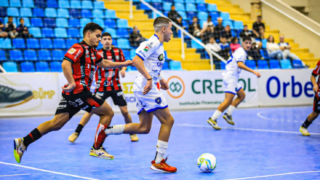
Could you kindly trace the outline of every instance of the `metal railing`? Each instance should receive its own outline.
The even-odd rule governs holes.
[[[2,72],[3,73],[7,73],[5,69],[0,65],[0,69]]]
[[[209,48],[196,38],[188,32],[174,22],[172,20],[172,25],[179,29],[181,33],[181,57],[184,61],[185,59],[185,55],[184,38],[185,34],[201,46],[208,52],[210,59],[211,67],[211,71],[213,71],[214,70],[213,65],[213,55],[223,62],[226,63],[226,60],[223,58],[218,54]],[[156,13],[157,14],[163,17],[167,17],[152,6],[148,3],[143,0],[140,0],[140,1],[153,11],[153,17],[156,17]],[[130,13],[129,18],[131,19],[135,18],[133,16],[133,2],[134,1],[130,0]]]

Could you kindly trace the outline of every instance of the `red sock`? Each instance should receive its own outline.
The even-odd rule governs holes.
[[[95,136],[94,144],[94,148],[97,149],[99,149],[102,145],[102,144],[107,136],[104,131],[104,130],[109,126],[105,125],[99,123],[97,129]]]

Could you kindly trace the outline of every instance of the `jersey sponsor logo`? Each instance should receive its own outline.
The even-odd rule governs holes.
[[[70,101],[69,100],[69,104],[75,107],[78,107],[77,103]]]
[[[77,59],[79,55],[81,52],[81,51],[80,49],[74,58],[75,59]]]
[[[147,52],[151,49],[147,46],[145,46],[144,51]]]
[[[71,48],[68,52],[70,54],[72,54],[76,52],[76,49],[75,48]]]
[[[112,60],[112,56],[107,56],[107,60],[108,59]]]
[[[159,97],[155,99],[155,101],[157,104],[161,104],[162,100],[161,101],[161,97]]]
[[[158,56],[158,60],[161,61],[165,58],[164,57],[162,53],[161,55]]]
[[[80,105],[84,104],[83,103],[83,101],[79,98],[74,101],[76,102]]]

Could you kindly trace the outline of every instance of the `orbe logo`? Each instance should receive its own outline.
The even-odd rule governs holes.
[[[169,78],[167,82],[168,82],[169,88],[167,91],[169,95],[173,98],[177,99],[183,96],[183,95],[185,91],[185,86],[184,82],[180,77],[176,76],[173,76]]]

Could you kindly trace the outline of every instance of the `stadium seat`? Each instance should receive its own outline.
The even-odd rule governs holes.
[[[217,9],[217,5],[215,4],[207,4],[207,10],[210,12],[214,12],[219,11]]]
[[[226,64],[224,62],[220,62],[220,66],[221,70],[225,70],[226,68],[225,69]]]
[[[171,9],[171,7],[172,3],[170,3],[164,2],[163,5],[163,9],[166,11],[170,11]]]
[[[125,58],[125,59],[129,60],[130,58],[130,51],[128,50],[122,50],[123,54]]]
[[[21,7],[21,1],[19,0],[10,0],[10,7]]]
[[[265,60],[258,60],[258,69],[269,69],[268,64],[269,63]]]
[[[70,9],[69,12],[70,17],[75,18],[80,18],[81,16],[81,11],[78,9]]]
[[[267,39],[262,39],[261,43],[262,41],[262,48],[265,49],[266,49]]]
[[[24,0],[22,1],[23,3],[23,7],[33,8],[34,7],[34,3],[33,0]]]
[[[24,72],[35,72],[34,65],[32,62],[22,62],[21,65],[21,71]]]
[[[0,61],[5,61],[6,59],[5,51],[4,50],[0,50]],[[0,3],[0,5],[1,5],[1,4]]]
[[[206,12],[199,12],[198,15],[199,20],[202,21],[207,21],[208,15],[208,13]],[[202,25],[202,24],[201,23],[201,25]]]
[[[116,28],[117,27],[116,22],[114,19],[105,19],[105,27],[112,28]]]
[[[3,39],[4,38],[0,38],[0,48],[7,49],[11,49],[12,48],[11,39],[7,38]]]
[[[187,4],[186,5],[186,11],[193,11],[191,12],[196,11],[197,11],[195,5],[190,3],[189,3]]]
[[[69,8],[70,6],[69,5],[69,1],[67,0],[59,0],[58,5],[59,3],[59,8]],[[49,1],[50,1],[51,0],[49,0]]]
[[[55,19],[51,18],[45,18],[44,17],[43,22],[44,27],[55,27],[56,26],[55,21]]]
[[[300,68],[304,68],[301,60],[292,60],[293,68],[298,69]]]
[[[187,19],[187,16],[185,12],[183,11],[178,11],[179,15],[183,18],[181,19]]]
[[[82,9],[93,9],[92,1],[82,1]],[[104,7],[104,6],[103,5],[103,7]]]
[[[22,61],[23,59],[22,52],[19,50],[10,50],[10,59],[16,61]]]
[[[24,53],[25,60],[36,61],[38,60],[36,51],[32,50],[25,50]]]
[[[40,50],[38,51],[39,59],[40,60],[44,60],[48,61],[52,60],[50,51],[48,50]]]
[[[163,70],[170,70],[169,63],[168,61],[164,61],[164,63],[162,69]]]
[[[52,18],[56,18],[57,16],[56,10],[53,8],[46,8],[45,11],[45,16],[48,17]]]
[[[67,39],[66,44],[67,42],[67,47],[70,47],[74,45],[74,44],[80,42],[76,39]]]
[[[105,5],[104,7],[104,2],[100,1],[95,1],[94,4],[94,9],[104,9]]]
[[[20,11],[20,16],[25,17],[32,17],[32,12],[30,8],[21,8]]]
[[[284,59],[280,61],[281,68],[284,69],[292,69],[291,63],[290,60]]]
[[[207,11],[207,9],[206,4],[197,4],[197,10],[200,11]]]
[[[36,62],[36,71],[39,72],[50,72],[49,66],[47,62],[45,62],[39,61],[41,62]]]
[[[62,69],[61,62],[53,61],[55,62],[51,62],[50,64],[51,70],[51,72],[62,72]]]
[[[58,13],[57,17],[64,18],[69,18],[69,11],[66,9],[58,9]]]
[[[12,39],[13,48],[17,49],[18,48],[26,48],[25,41],[24,39],[20,38],[14,38],[16,39]]]
[[[116,12],[113,10],[106,10],[105,13],[105,17],[112,19],[116,19],[117,17],[116,16]]]
[[[7,8],[4,7],[0,7],[0,16],[3,17],[7,17]]]
[[[67,47],[64,39],[53,39],[53,47],[56,49],[66,49]]]
[[[117,39],[117,43],[119,48],[126,49],[130,49],[130,47],[128,39]]]
[[[44,17],[44,14],[43,9],[38,8],[34,8],[33,11],[33,16],[38,17]]]
[[[100,25],[103,29],[105,26],[103,19],[98,18],[94,18],[93,21],[93,22],[98,24],[99,25]]]
[[[159,3],[155,2],[151,4],[153,5],[152,6],[157,9],[157,10],[162,11],[163,9],[162,3]]]
[[[5,62],[1,65],[3,65],[3,68],[7,71],[5,72],[13,73],[14,72],[18,72],[17,64],[14,62]]]
[[[151,10],[149,7],[142,3],[140,5],[140,9],[143,10]]]
[[[86,18],[82,18],[80,21],[80,25],[81,27],[85,27],[86,25],[87,24],[92,21],[91,20],[91,19]]]
[[[185,11],[185,8],[183,4],[181,3],[175,3],[176,12],[177,11]]]
[[[43,37],[48,38],[54,38],[54,36],[55,38],[54,33],[52,28],[42,28],[42,33]]]
[[[244,28],[243,23],[242,21],[234,21],[234,29],[240,30],[241,29],[242,30]]]
[[[104,14],[102,10],[98,10],[96,9],[92,11],[94,19],[95,18],[102,18],[100,19],[104,18]],[[96,2],[101,2],[99,1],[98,1]]]
[[[81,9],[81,1],[77,0],[71,0],[70,3],[70,8],[77,9]]]
[[[222,12],[221,11],[220,16],[224,21],[226,20],[230,20],[230,14],[226,12]]]
[[[68,37],[67,32],[65,28],[55,28],[54,31],[55,37],[60,38],[67,38]]]
[[[82,9],[81,12],[81,16],[84,18],[92,18],[92,11],[88,9]]]
[[[193,48],[200,49],[204,49],[202,46],[193,40],[191,40],[191,47]],[[197,40],[202,41],[200,39]]]
[[[247,66],[252,69],[257,69],[256,64],[254,60],[248,60],[245,62],[246,66]]]
[[[130,51],[130,59],[132,60],[136,55],[135,51],[136,50],[132,49]]]
[[[117,31],[117,36],[121,38],[129,38],[129,34],[127,29],[123,28],[119,28]]]
[[[34,3],[35,7],[42,8],[46,8],[47,6],[47,2],[43,0],[34,0]]]
[[[40,45],[42,49],[52,49],[53,47],[51,39],[46,38],[44,39],[40,39]]]
[[[65,28],[69,27],[69,26],[68,22],[66,18],[57,18],[56,21],[56,27],[61,27]]]
[[[68,31],[68,37],[73,38],[81,38],[79,31],[77,28],[69,28]]]
[[[8,21],[8,17],[5,17],[4,20],[3,24],[5,25]],[[17,18],[13,17],[13,23],[17,25]]]
[[[128,28],[128,21],[124,19],[118,19],[117,22],[117,27],[120,28]]]
[[[31,26],[36,27],[43,27],[42,19],[40,18],[31,18]]]
[[[75,28],[79,28],[80,27],[80,23],[79,19],[75,19],[71,18],[69,20],[69,26]]]
[[[117,36],[116,30],[111,28],[107,28],[103,31],[106,32],[107,32],[114,38],[118,37]],[[108,27],[108,26],[107,25],[107,27]]]
[[[9,7],[11,8],[7,8],[7,14],[8,16],[12,16],[15,17],[20,16],[18,9],[19,8],[15,8]]]
[[[270,69],[280,69],[279,61],[277,60],[271,60],[269,61],[270,67]]]
[[[52,58],[53,60],[57,60],[62,61],[65,53],[61,50],[53,50],[52,53]]]
[[[50,8],[58,8],[58,4],[56,0],[48,0],[47,3],[47,7]]]
[[[187,12],[187,16],[188,18],[190,23],[192,22],[190,21],[194,18],[192,17],[197,17],[197,12],[195,12],[189,11],[191,12],[187,11],[186,14]]]
[[[170,61],[169,64],[171,70],[182,70],[182,66],[180,61]]]
[[[225,26],[229,25],[231,29],[235,29],[234,28],[232,21],[228,20],[224,20],[223,23],[224,28]]]
[[[8,7],[9,5],[9,4],[8,0],[1,0],[0,3],[0,7]]]
[[[39,49],[40,47],[38,39],[33,38],[29,38],[25,41],[27,41],[27,48],[34,49]]]
[[[174,3],[184,3],[184,0],[174,0]]]
[[[193,3],[194,5],[195,1],[196,0],[186,0],[183,2],[188,3]]]

